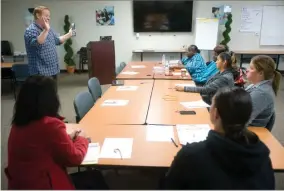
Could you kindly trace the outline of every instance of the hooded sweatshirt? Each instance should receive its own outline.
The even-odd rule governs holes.
[[[244,144],[238,143],[220,135],[211,129],[206,140],[198,143],[187,144],[179,151],[172,164],[164,180],[164,187],[167,189],[225,189],[229,190],[234,189],[268,189],[266,190],[275,189],[275,185],[274,174],[269,156],[270,151],[259,139],[255,134],[251,144]]]

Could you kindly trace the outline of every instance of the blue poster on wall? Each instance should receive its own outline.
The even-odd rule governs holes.
[[[212,7],[212,13],[214,18],[218,18],[219,20],[219,24],[221,25],[225,25],[227,21],[228,14],[231,13],[231,6],[225,5],[221,5],[223,6],[216,7]]]
[[[96,22],[97,26],[108,26],[115,25],[114,8],[114,6],[107,6],[101,9],[97,9],[96,12]]]

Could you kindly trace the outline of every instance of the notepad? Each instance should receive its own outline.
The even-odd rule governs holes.
[[[200,101],[185,102],[181,102],[179,103],[185,107],[186,108],[190,108],[188,109],[193,108],[203,108],[210,107],[210,105],[209,105],[202,100],[198,100]]]
[[[140,68],[146,68],[146,66],[144,65],[134,65],[130,67],[133,68],[137,68],[135,69]]]
[[[205,140],[206,140],[210,127],[208,124],[189,124],[187,125],[176,125],[178,137],[180,144],[185,145],[188,143],[199,142]]]
[[[146,139],[147,141],[162,142],[171,142],[171,138],[174,138],[173,126],[165,126],[153,125],[149,125],[145,128],[147,128]]]
[[[101,151],[100,156],[100,158],[109,158],[126,159],[131,158],[132,148],[133,142],[133,138],[105,138]]]
[[[128,75],[135,75],[139,73],[137,72],[125,71],[127,72],[121,72],[121,74]]]
[[[105,100],[102,104],[102,106],[124,106],[128,104],[129,102],[129,100]]]
[[[187,86],[188,87],[196,87],[196,85],[192,83],[190,84],[175,84],[175,86],[179,86],[183,87]]]
[[[181,72],[173,72],[171,73],[175,76],[180,76],[181,74]]]
[[[138,86],[119,86],[119,88],[118,86],[116,90],[119,91],[136,91],[138,88]]]
[[[85,156],[83,161],[82,164],[94,164],[98,163],[98,161],[100,154],[100,148],[99,143],[89,143],[87,152],[86,156]]]

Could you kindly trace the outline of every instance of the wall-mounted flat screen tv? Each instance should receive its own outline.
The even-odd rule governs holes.
[[[184,0],[184,1],[179,0],[173,1],[166,1],[154,0],[149,1],[133,0],[133,16],[134,32],[192,32],[192,19],[193,5],[193,1],[188,1]]]

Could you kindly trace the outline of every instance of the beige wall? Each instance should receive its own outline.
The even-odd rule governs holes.
[[[115,41],[116,61],[117,66],[121,62],[127,62],[131,60],[140,60],[139,55],[132,55],[132,50],[149,48],[156,49],[176,49],[180,48],[184,45],[194,44],[194,20],[193,25],[193,33],[140,33],[139,39],[137,39],[133,30],[132,5],[132,1],[80,1],[30,0],[17,1],[15,0],[8,1],[2,1],[1,14],[1,20],[2,34],[1,39],[11,41],[16,51],[25,51],[23,35],[25,30],[24,14],[27,9],[38,5],[44,5],[49,7],[51,11],[51,24],[56,32],[63,34],[64,16],[66,13],[71,17],[71,21],[76,23],[77,36],[73,40],[74,53],[81,47],[86,45],[87,42],[99,40],[99,36],[111,35]],[[237,50],[261,49],[268,50],[275,50],[284,49],[283,46],[269,46],[259,47],[259,36],[249,33],[239,33],[241,10],[242,7],[270,5],[284,5],[284,1],[194,1],[194,9],[193,18],[201,17],[206,18],[211,18],[211,7],[226,4],[232,6],[233,22],[232,26],[230,48]],[[95,17],[95,10],[106,5],[114,5],[115,13],[115,26],[96,26]],[[61,68],[65,68],[63,61],[64,51],[63,45],[58,50],[60,58]],[[146,55],[144,60],[161,59],[161,55]],[[179,55],[172,55],[175,59],[179,59]],[[281,64],[281,68],[284,69],[284,64]]]

